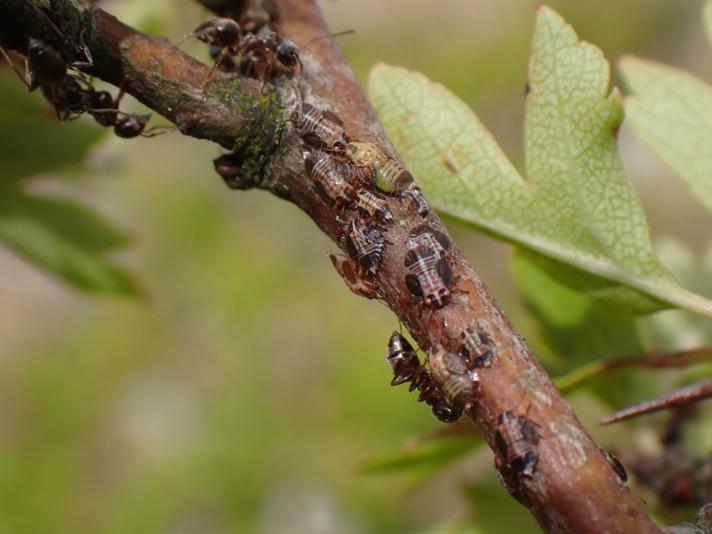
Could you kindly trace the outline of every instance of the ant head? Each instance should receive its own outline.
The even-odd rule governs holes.
[[[277,58],[283,65],[294,66],[299,62],[299,49],[295,43],[288,40],[284,40],[276,47],[276,54]]]
[[[107,109],[115,107],[114,99],[109,92],[104,90],[94,91],[92,94],[92,107],[99,109]]]
[[[131,138],[139,136],[143,131],[146,125],[150,119],[150,115],[126,115],[117,120],[114,128],[114,132],[118,137],[125,138]]]
[[[234,20],[227,18],[216,18],[204,22],[195,28],[193,35],[199,40],[218,47],[223,48],[234,46],[238,43],[240,36],[240,26]]]
[[[226,18],[217,19],[215,26],[217,37],[218,45],[223,47],[235,45],[238,41],[240,36],[240,26],[234,20]]]

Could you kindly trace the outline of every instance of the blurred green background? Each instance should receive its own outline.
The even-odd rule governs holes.
[[[69,196],[91,205],[133,236],[130,244],[112,256],[135,275],[143,291],[139,298],[94,296],[71,289],[0,247],[0,533],[92,532],[179,533],[228,532],[489,532],[535,531],[535,525],[494,479],[489,450],[468,451],[444,469],[435,469],[437,455],[401,473],[366,474],[362,467],[443,428],[404,388],[389,388],[389,372],[383,357],[386,340],[399,323],[382,305],[351,296],[325,256],[334,247],[299,210],[260,191],[230,192],[213,172],[211,160],[221,152],[213,145],[174,134],[128,142],[104,134],[80,167],[31,181],[31,191]],[[523,95],[536,0],[443,0],[439,1],[322,1],[332,30],[355,29],[339,41],[363,84],[372,65],[381,60],[421,71],[470,103],[516,164],[521,162]],[[712,64],[700,21],[701,2],[660,0],[568,1],[549,2],[584,38],[600,47],[612,63],[626,52],[685,67],[709,81]],[[648,213],[658,251],[681,279],[702,281],[711,219],[660,162],[624,127],[621,142],[625,164]],[[553,352],[513,285],[509,271],[510,249],[451,221],[450,228],[487,285],[544,361],[555,361]],[[103,5],[123,20],[176,40],[210,15],[187,1],[117,0]],[[709,328],[682,312],[665,312],[640,323],[651,345],[680,349],[710,341]],[[605,445],[619,450],[650,436],[654,427],[635,424],[628,433],[598,427],[595,420],[610,408],[583,391],[571,399],[590,430]],[[452,438],[451,449],[462,454],[464,438]],[[0,106],[14,106],[6,97]]]

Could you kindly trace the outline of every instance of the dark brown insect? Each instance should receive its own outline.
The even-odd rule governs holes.
[[[380,263],[385,242],[385,239],[382,233],[374,227],[367,225],[362,221],[351,220],[346,233],[345,245],[350,257],[359,264],[365,272],[375,273]]]
[[[242,167],[242,159],[236,153],[229,153],[220,156],[213,161],[216,172],[222,177],[227,186],[231,189],[249,189],[253,185],[252,181]]]
[[[442,346],[438,346],[428,357],[428,366],[432,376],[438,384],[446,399],[453,405],[466,411],[475,403],[480,391],[480,379],[476,370],[468,368],[466,361],[461,357],[447,351]]]
[[[363,276],[359,267],[353,260],[341,253],[330,253],[329,257],[333,265],[344,281],[349,289],[355,294],[370,299],[378,298],[376,289],[372,282]]]
[[[119,137],[128,139],[136,137],[140,135],[146,136],[150,136],[152,135],[144,131],[147,124],[151,117],[150,115],[136,115],[119,112],[121,115],[117,117],[114,127],[114,133]]]
[[[90,105],[90,99],[87,88],[90,83],[80,74],[70,74],[67,69],[67,64],[65,60],[56,48],[40,40],[31,38],[28,45],[24,81],[30,91],[41,88],[43,94],[54,108],[58,119],[63,122],[78,117]],[[8,59],[3,49],[3,55]]]
[[[0,53],[7,61],[18,75],[25,83],[31,92],[40,86],[49,86],[62,82],[66,75],[67,68],[88,68],[93,66],[93,60],[89,49],[84,42],[84,29],[81,33],[78,40],[70,41],[54,22],[49,15],[32,2],[25,0],[25,4],[32,9],[47,22],[61,42],[62,48],[72,51],[71,57],[67,59],[52,45],[36,38],[30,37],[25,54],[25,71],[23,75],[8,55],[4,48],[0,45]],[[79,55],[83,59],[78,59]]]
[[[41,86],[52,86],[63,82],[67,74],[67,66],[66,62],[57,49],[50,45],[38,39],[30,38],[27,53],[27,58],[26,81],[31,92]]]
[[[526,417],[521,417],[510,411],[504,411],[498,419],[495,440],[497,469],[507,478],[532,477],[535,469],[538,458],[537,447],[541,438],[534,423],[530,422]]]
[[[708,379],[684,388],[679,389],[655,399],[637,404],[609,415],[601,420],[601,424],[609,424],[662,410],[681,406],[712,397],[712,379]]]
[[[79,40],[71,40],[62,32],[49,15],[34,3],[28,0],[24,0],[26,4],[47,22],[61,42],[61,47],[65,50],[71,50],[71,54],[69,58],[65,58],[60,54],[66,66],[78,69],[85,68],[89,68],[93,66],[93,59],[89,48],[84,41],[84,34],[85,30],[80,31]],[[32,48],[32,37],[28,44],[27,61],[30,62],[30,48]],[[33,69],[26,64],[26,75],[30,75],[29,71]],[[51,46],[46,43],[39,41],[43,46]]]
[[[260,80],[264,85],[271,77],[276,64],[275,57],[275,50],[278,44],[278,37],[272,32],[265,27],[259,34],[247,34],[244,38],[239,48],[240,58],[239,70],[242,75],[254,78]]]
[[[331,157],[326,154],[318,154],[314,152],[307,152],[305,155],[305,169],[311,178],[320,184],[326,193],[335,203],[337,207],[341,207],[351,202],[355,196],[355,191],[353,187],[337,170]]]
[[[428,204],[412,176],[402,164],[386,155],[381,149],[372,143],[358,142],[349,142],[345,148],[346,154],[355,164],[372,168],[376,171],[375,183],[378,188],[387,193],[395,193],[405,197],[410,197],[416,206],[418,213],[422,216],[428,215],[430,209]]]
[[[238,69],[232,57],[240,55],[239,70],[243,75],[261,80],[263,84],[270,80],[274,72],[279,68],[293,77],[301,65],[298,48],[290,41],[281,41],[278,35],[267,27],[265,21],[249,21],[243,31],[237,22],[228,18],[215,18],[202,23],[186,38],[193,37],[211,46],[211,56],[214,60],[213,69],[232,72]],[[212,69],[207,80],[212,76]]]
[[[329,110],[321,110],[307,103],[303,104],[292,113],[291,119],[303,140],[309,145],[316,148],[331,148],[342,149],[348,142],[348,137],[344,129],[343,124],[339,117]]]
[[[356,205],[371,216],[377,218],[380,222],[389,223],[393,221],[393,216],[387,203],[382,199],[378,197],[373,193],[365,189],[359,189],[356,193]]]
[[[194,37],[210,46],[210,54],[214,61],[213,65],[204,83],[207,84],[212,78],[215,69],[228,72],[234,71],[236,67],[232,56],[236,55],[240,52],[241,38],[241,28],[237,22],[229,18],[213,18],[198,25],[191,34],[187,35],[176,44],[178,44],[191,37]]]
[[[95,121],[102,126],[107,127],[115,125],[118,113],[118,107],[112,95],[107,91],[103,90],[97,91],[90,87],[89,93],[91,104],[89,110]]]
[[[482,325],[478,324],[477,326],[468,327],[462,332],[461,336],[462,342],[460,352],[463,356],[467,357],[474,366],[478,368],[490,366],[494,355],[494,345],[493,341]]]
[[[408,271],[405,282],[410,292],[415,296],[422,297],[427,305],[435,308],[439,308],[445,305],[450,294],[448,287],[452,281],[452,273],[448,261],[435,250],[429,246],[410,241],[408,243],[409,248],[403,263]]]
[[[392,386],[410,382],[409,391],[419,390],[418,402],[424,402],[430,406],[434,415],[441,421],[448,423],[456,422],[462,415],[462,409],[446,401],[428,371],[421,363],[411,344],[398,332],[394,332],[389,341],[387,349],[387,361],[394,375],[391,381]]]
[[[113,127],[114,133],[119,137],[127,139],[140,136],[145,137],[151,137],[172,131],[173,127],[165,127],[159,126],[146,130],[147,125],[151,118],[150,114],[142,115],[127,113],[119,110],[120,102],[124,95],[123,86],[115,99],[106,91],[96,91],[93,87],[89,87],[88,92],[91,98],[91,107],[86,110],[93,116],[96,122],[105,127]]]
[[[411,198],[419,215],[424,217],[430,212],[430,207],[420,188],[412,181],[401,193],[402,196]]]
[[[180,42],[190,37],[194,37],[202,42],[220,49],[226,53],[233,54],[237,54],[239,49],[241,34],[241,30],[239,24],[235,21],[229,18],[214,18],[202,23],[194,29],[193,33],[183,38]]]
[[[603,449],[601,449],[602,454],[607,462],[615,472],[620,482],[625,485],[628,481],[628,475],[626,470],[622,462],[612,453]]]
[[[90,108],[92,102],[91,93],[91,87],[86,80],[79,76],[72,74],[67,74],[64,79],[59,82],[52,84],[41,84],[40,86],[43,94],[55,109],[58,120],[62,122],[75,119]]]
[[[435,251],[442,257],[450,247],[450,242],[447,236],[443,233],[430,227],[430,226],[423,224],[413,229],[410,234],[410,243],[412,244],[419,245],[430,248]]]

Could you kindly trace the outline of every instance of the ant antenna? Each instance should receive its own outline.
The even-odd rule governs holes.
[[[316,41],[326,38],[331,37],[336,37],[350,34],[355,33],[355,29],[349,29],[343,30],[338,32],[327,34],[315,37],[312,39],[305,45],[304,50],[308,49],[308,47]]]
[[[0,53],[4,59],[17,75],[26,86],[27,82],[25,75],[22,74],[15,63],[12,60],[4,48],[0,45]]]
[[[174,125],[155,125],[142,132],[140,135],[143,137],[154,137],[168,133],[171,133],[177,131],[177,127]]]
[[[195,37],[195,32],[191,32],[191,33],[185,35],[175,42],[173,46],[177,46],[190,39]]]

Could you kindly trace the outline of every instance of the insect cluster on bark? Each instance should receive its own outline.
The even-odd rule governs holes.
[[[145,130],[151,115],[141,115],[124,112],[119,110],[120,101],[124,93],[121,89],[115,99],[107,90],[96,90],[92,79],[82,73],[79,69],[92,67],[93,61],[90,51],[83,40],[83,33],[78,44],[67,43],[68,39],[45,12],[32,3],[27,2],[51,27],[60,46],[46,42],[42,36],[29,35],[25,45],[15,52],[20,55],[20,59],[24,64],[20,68],[6,50],[0,45],[0,53],[23,81],[30,91],[40,89],[48,102],[53,106],[58,120],[62,122],[74,120],[86,113],[92,116],[99,125],[112,128],[117,137],[128,138],[156,135],[166,130]],[[69,56],[64,55],[63,50],[69,50]]]
[[[214,61],[213,68],[224,72],[237,73],[260,80],[264,84],[281,74],[292,78],[302,67],[298,46],[291,41],[283,39],[269,23],[269,18],[249,11],[239,22],[229,18],[215,18],[204,22],[197,26],[194,31],[182,40],[193,37],[210,46],[210,54]],[[206,82],[211,78],[212,70]]]
[[[367,298],[379,298],[377,280],[385,252],[393,245],[393,235],[403,240],[404,212],[414,217],[426,218],[431,208],[410,173],[401,163],[374,144],[353,138],[339,115],[295,89],[296,102],[289,116],[292,136],[300,141],[305,175],[323,201],[336,209],[334,227],[344,253],[329,254],[333,265],[353,292]],[[427,404],[440,421],[452,423],[476,405],[481,394],[481,370],[491,366],[496,357],[496,346],[486,326],[478,322],[464,329],[452,343],[454,351],[438,344],[427,348],[422,362],[412,345],[395,331],[388,342],[387,361],[392,372],[391,385],[409,383],[409,391],[418,391],[418,401]],[[296,47],[284,43],[266,20],[230,22],[224,19],[215,19],[199,26],[192,35],[212,46],[216,69],[237,71],[265,82],[284,76],[290,79],[300,73],[301,63]],[[406,233],[401,266],[405,273],[403,285],[412,303],[428,313],[436,312],[452,302],[454,280],[450,239],[433,226],[423,221]],[[517,428],[508,418],[511,412],[502,415],[499,433],[501,470],[512,477],[532,476],[536,462],[535,448],[539,437],[534,425],[522,418]],[[239,167],[239,157],[229,154],[215,160],[216,168],[231,188],[242,189],[249,181]],[[238,66],[233,65],[236,57],[240,57]]]

